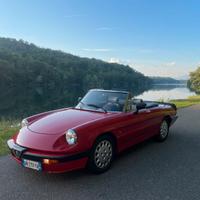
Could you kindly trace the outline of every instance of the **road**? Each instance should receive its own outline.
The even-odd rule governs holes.
[[[179,119],[171,128],[169,137],[167,141],[163,143],[157,143],[152,140],[143,143],[120,155],[114,163],[111,170],[101,175],[93,175],[84,170],[62,174],[52,174],[40,173],[27,169],[23,168],[15,163],[8,155],[0,158],[0,200],[19,199],[21,200],[30,199],[59,199],[74,200],[93,199],[97,200],[102,199],[106,199],[110,200],[114,199],[157,200],[193,200],[200,199],[200,105],[196,105],[188,108],[178,110]]]

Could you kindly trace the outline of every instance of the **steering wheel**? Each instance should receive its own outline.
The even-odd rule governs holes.
[[[108,102],[105,106],[104,104],[104,109],[105,109],[109,111],[121,111],[121,107],[119,103],[117,102]]]

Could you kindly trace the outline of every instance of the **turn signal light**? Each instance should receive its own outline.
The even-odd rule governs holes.
[[[58,162],[58,160],[47,159],[43,159],[43,163],[48,165],[53,164],[59,163]]]

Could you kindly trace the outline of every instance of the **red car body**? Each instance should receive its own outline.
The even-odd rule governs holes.
[[[137,112],[101,112],[93,110],[84,110],[76,108],[67,108],[48,112],[35,115],[31,117],[27,118],[28,125],[22,128],[13,138],[8,141],[8,145],[14,158],[17,162],[22,163],[22,159],[37,161],[42,162],[42,171],[53,172],[62,172],[69,171],[86,167],[89,155],[93,145],[98,137],[104,134],[110,134],[114,139],[116,143],[116,151],[119,153],[127,148],[158,134],[162,120],[165,118],[169,119],[170,125],[176,120],[176,109],[169,104],[161,104],[158,106],[153,106],[148,108],[142,109]],[[72,128],[77,134],[78,140],[76,144],[71,145],[67,144],[65,137],[65,131]]]

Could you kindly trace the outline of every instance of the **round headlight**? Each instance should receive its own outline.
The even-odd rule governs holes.
[[[65,137],[66,135],[66,140],[69,145],[75,144],[77,141],[77,135],[74,130],[70,129],[66,132]]]
[[[28,122],[27,119],[23,119],[21,123],[21,127],[24,128],[22,127],[28,126]]]

